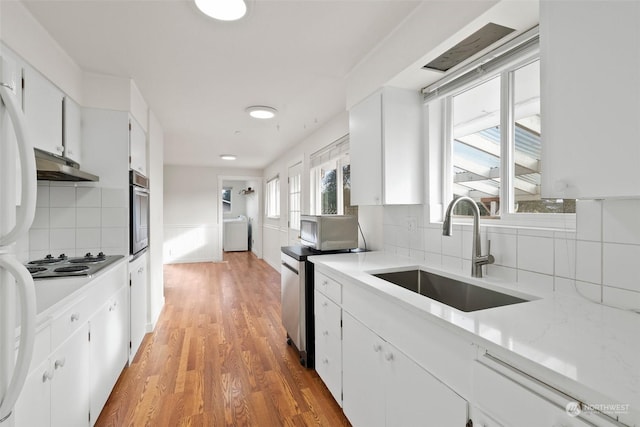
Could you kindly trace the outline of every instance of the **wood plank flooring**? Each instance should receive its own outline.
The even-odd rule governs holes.
[[[124,370],[95,426],[350,426],[340,408],[315,372],[301,366],[296,351],[286,344],[286,333],[280,321],[280,274],[250,252],[225,253],[225,262],[165,265],[165,306],[154,332],[146,336],[132,364]]]

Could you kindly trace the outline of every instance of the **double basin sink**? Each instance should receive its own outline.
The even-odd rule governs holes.
[[[527,302],[528,300],[464,282],[435,274],[419,269],[413,269],[402,271],[372,274],[372,275],[416,293],[437,301],[464,312],[469,312]]]

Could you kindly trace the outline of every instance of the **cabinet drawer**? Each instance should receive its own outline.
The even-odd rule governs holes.
[[[339,304],[341,303],[341,284],[325,275],[321,273],[316,272],[315,276],[314,285],[315,289],[316,289],[328,297],[332,300]]]
[[[551,389],[542,390],[539,385],[516,371],[505,368],[488,359],[482,361],[496,366],[501,372],[480,362],[475,362],[473,367],[474,387],[474,392],[477,408],[501,424],[506,426],[517,425],[523,427],[531,427],[561,425],[568,427],[585,427],[590,426],[592,421],[595,425],[610,425],[603,419],[590,415],[584,420],[579,417],[570,416],[566,410],[566,405],[574,401],[569,398]]]
[[[81,326],[86,323],[91,313],[90,308],[85,302],[84,298],[77,302],[58,317],[53,320],[51,330],[51,346],[52,350],[56,348],[73,334]]]
[[[341,308],[336,303],[332,301],[326,296],[318,291],[315,291],[314,300],[314,311],[316,322],[320,322],[332,328],[340,328],[341,312]]]

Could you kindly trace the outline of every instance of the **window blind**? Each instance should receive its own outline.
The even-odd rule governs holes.
[[[537,26],[512,39],[488,53],[449,75],[441,79],[437,82],[422,89],[422,91],[425,103],[438,98],[449,95],[475,82],[479,81],[480,76],[485,75],[490,76],[499,72],[529,52],[534,53],[539,50],[539,35]]]
[[[313,168],[340,157],[349,152],[349,134],[342,137],[323,148],[315,152],[310,155],[310,167]]]

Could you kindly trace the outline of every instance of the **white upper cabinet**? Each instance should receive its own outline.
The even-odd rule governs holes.
[[[54,154],[62,156],[64,152],[62,137],[63,98],[65,94],[30,66],[26,66],[24,70],[24,86],[23,90],[24,102],[23,106],[28,127],[35,147]]]
[[[81,150],[81,109],[79,105],[69,97],[65,96],[63,100],[63,115],[64,119],[63,126],[63,134],[64,156],[80,164],[82,155]]]
[[[628,197],[640,195],[640,179],[636,176],[640,157],[640,2],[611,0],[613,1],[541,1],[540,8],[542,135],[544,146],[542,157],[542,196],[554,198],[585,198]]]
[[[137,171],[146,176],[147,176],[146,157],[147,157],[146,150],[146,135],[144,130],[140,124],[134,119],[130,119],[130,168]]]
[[[421,168],[422,161],[421,138],[421,99],[418,91],[385,87],[353,107],[349,113],[351,177],[351,202],[355,205],[375,205],[418,204],[422,203],[422,188],[423,174]]]

